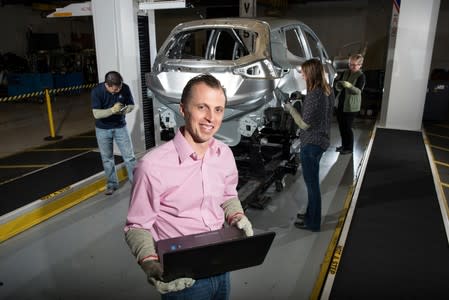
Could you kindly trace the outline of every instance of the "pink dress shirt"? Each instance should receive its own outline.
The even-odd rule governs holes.
[[[212,139],[208,150],[202,159],[198,159],[195,153],[178,129],[174,139],[152,150],[140,159],[134,171],[134,180],[125,231],[132,227],[150,230],[154,240],[158,240],[214,230],[221,228],[224,223],[224,212],[221,206],[225,201],[238,196],[237,192],[238,174],[233,154],[230,148],[219,140]]]

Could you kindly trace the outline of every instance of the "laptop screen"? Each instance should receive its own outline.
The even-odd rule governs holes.
[[[158,241],[156,245],[160,261],[164,269],[163,280],[167,282],[177,278],[186,277],[197,279],[208,277],[226,272],[258,265],[263,263],[275,236],[275,232],[264,232],[250,237],[246,237],[243,231],[233,226],[223,228],[219,230]]]

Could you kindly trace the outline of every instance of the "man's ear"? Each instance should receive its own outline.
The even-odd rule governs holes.
[[[184,118],[185,115],[185,107],[183,103],[180,103],[179,110],[179,111]]]

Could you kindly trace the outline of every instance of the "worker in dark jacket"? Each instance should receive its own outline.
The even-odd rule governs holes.
[[[132,184],[133,178],[133,171],[136,161],[131,140],[126,125],[125,115],[133,110],[134,106],[134,101],[129,86],[124,83],[121,75],[115,71],[110,71],[105,76],[105,81],[97,85],[91,92],[92,109],[95,120],[95,127],[97,140],[107,181],[106,190],[105,195],[111,195],[119,187],[118,176],[117,178],[113,149],[113,142],[115,142],[120,150],[122,156],[127,170],[129,180]]]
[[[303,176],[307,188],[308,198],[307,207],[305,215],[297,214],[298,219],[295,223],[296,227],[313,231],[320,231],[321,223],[321,198],[319,178],[319,166],[322,155],[330,145],[330,134],[333,105],[335,100],[333,91],[327,82],[325,72],[322,63],[316,59],[309,59],[301,65],[301,73],[306,82],[307,89],[307,93],[303,101],[301,114],[291,104],[287,103],[284,108],[289,112],[300,129],[299,135],[301,142],[300,157]]]
[[[337,107],[337,119],[342,142],[341,146],[337,147],[336,151],[342,154],[351,154],[353,151],[354,135],[353,137],[352,125],[355,118],[359,113],[361,105],[361,96],[366,81],[364,73],[361,70],[364,58],[361,54],[351,55],[349,59],[349,70],[347,70],[341,75],[340,80],[336,81],[335,89],[338,93],[336,98],[338,102]]]

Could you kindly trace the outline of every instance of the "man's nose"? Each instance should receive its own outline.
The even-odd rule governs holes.
[[[207,109],[206,112],[206,119],[211,122],[212,121],[214,120],[215,116],[215,112],[211,109]]]

